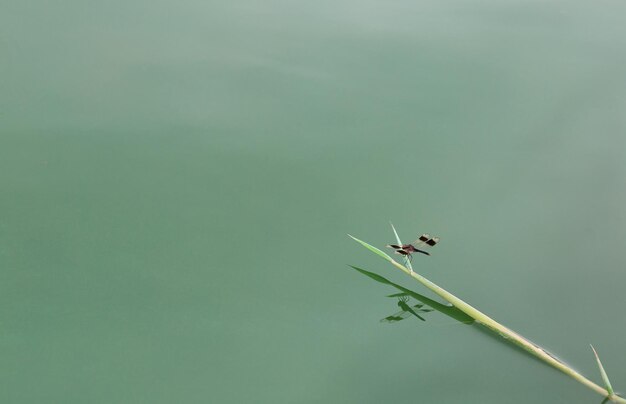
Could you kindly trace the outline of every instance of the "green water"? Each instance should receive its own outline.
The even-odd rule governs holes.
[[[0,5],[0,397],[2,403],[600,403],[601,397],[557,372],[477,330],[436,312],[391,325],[378,322],[398,309],[395,301],[384,296],[396,292],[353,271],[346,264],[357,265],[425,294],[425,290],[346,237],[347,232],[380,247],[394,240],[387,221],[392,220],[406,242],[427,231],[443,238],[430,257],[415,257],[414,267],[425,276],[565,359],[589,378],[600,380],[588,343],[597,347],[615,389],[626,391],[625,309],[626,257],[626,35],[625,2],[367,1],[305,2],[271,1],[3,1]]]

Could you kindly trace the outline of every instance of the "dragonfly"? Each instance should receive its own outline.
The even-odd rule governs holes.
[[[417,313],[425,313],[433,311],[432,309],[427,309],[423,308],[424,304],[416,304],[412,306],[408,304],[409,299],[408,296],[401,294],[397,295],[392,295],[389,297],[398,296],[398,301],[397,305],[401,308],[401,311],[395,313],[380,320],[380,322],[391,323],[395,323],[404,320],[412,315],[423,321],[427,321]]]
[[[386,246],[386,247],[394,249],[396,254],[402,255],[412,261],[412,254],[416,252],[422,254],[429,255],[431,254],[427,251],[420,248],[427,248],[435,246],[439,242],[440,238],[438,237],[433,237],[428,234],[423,234],[416,240],[415,245],[411,244],[405,244],[401,245],[391,244]]]

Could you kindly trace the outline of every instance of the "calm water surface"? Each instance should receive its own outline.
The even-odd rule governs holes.
[[[13,403],[599,403],[602,398],[555,371],[471,327],[461,325],[438,313],[428,313],[426,323],[411,319],[391,326],[378,321],[398,309],[389,289],[354,272],[346,264],[358,265],[418,291],[425,290],[347,238],[347,232],[381,247],[394,239],[387,222],[391,219],[406,242],[427,231],[443,238],[431,257],[416,257],[414,265],[422,274],[559,355],[595,381],[600,381],[588,344],[596,346],[616,388],[626,390],[626,353],[623,345],[626,271],[626,36],[625,2],[370,1],[301,2],[277,1],[30,1],[4,0],[0,9],[0,402]]]

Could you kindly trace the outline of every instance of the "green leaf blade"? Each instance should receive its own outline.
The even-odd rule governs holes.
[[[609,396],[613,396],[614,392],[607,374],[594,347],[590,344],[590,346],[593,352],[597,362],[605,387],[607,390],[609,394]]]
[[[393,224],[393,223],[390,222],[390,225],[392,229],[396,239],[398,245],[403,245],[403,243],[400,238]],[[412,273],[413,269],[412,266],[411,261],[408,257],[404,257],[405,259],[405,265]]]
[[[390,262],[394,261],[393,260],[390,256],[383,251],[375,247],[348,234],[348,236],[368,249],[382,258]]]

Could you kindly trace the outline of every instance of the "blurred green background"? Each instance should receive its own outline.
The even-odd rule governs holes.
[[[429,313],[427,323],[411,320],[389,326],[377,320],[396,311],[395,301],[384,296],[396,292],[349,269],[346,264],[358,265],[421,292],[421,287],[346,237],[347,232],[380,247],[394,240],[387,221],[392,220],[406,242],[425,231],[443,237],[432,257],[417,257],[413,266],[425,276],[560,356],[598,383],[600,379],[588,343],[594,343],[617,390],[626,389],[625,296],[626,270],[626,31],[624,2],[375,1],[150,1],[2,0],[0,13],[0,400],[5,403],[599,403],[603,398],[546,366],[439,313]]]

